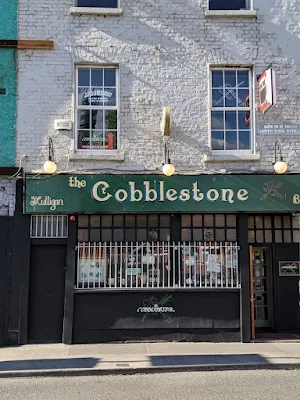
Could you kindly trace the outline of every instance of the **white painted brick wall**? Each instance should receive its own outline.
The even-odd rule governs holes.
[[[16,187],[15,182],[2,179],[1,181],[0,179],[0,216],[12,216],[14,215],[15,207]]]
[[[121,0],[123,16],[74,16],[69,14],[69,8],[74,5],[74,0],[53,0],[45,5],[38,0],[19,0],[19,38],[24,39],[53,39],[55,43],[54,51],[31,50],[19,51],[18,73],[17,161],[23,153],[28,156],[24,167],[27,172],[41,169],[47,157],[48,135],[53,136],[55,155],[60,170],[87,170],[154,171],[161,167],[163,156],[162,138],[158,128],[163,105],[172,106],[171,158],[177,170],[200,171],[205,167],[208,172],[222,168],[233,171],[246,171],[252,166],[261,171],[271,171],[274,152],[274,137],[257,135],[257,150],[261,155],[260,161],[221,162],[217,163],[201,162],[202,154],[209,154],[208,105],[208,73],[210,64],[224,64],[253,65],[255,74],[259,75],[271,63],[277,74],[278,104],[264,116],[256,112],[256,122],[280,123],[285,122],[300,123],[300,54],[299,50],[300,24],[300,0],[254,0],[254,6],[257,10],[257,19],[214,19],[205,17],[206,0],[174,0],[170,3],[163,0]],[[74,62],[120,64],[120,104],[121,149],[125,156],[124,161],[86,161],[68,161],[68,155],[73,145],[73,132],[55,132],[53,126],[54,119],[62,118],[73,119]],[[287,160],[291,171],[300,172],[300,141],[298,136],[283,136],[283,155]],[[158,45],[162,46],[160,52],[156,49]]]

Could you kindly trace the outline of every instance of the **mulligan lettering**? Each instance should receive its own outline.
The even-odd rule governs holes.
[[[241,188],[237,191],[227,188],[221,189],[211,188],[206,191],[201,190],[198,182],[194,182],[190,188],[185,188],[178,190],[171,188],[165,188],[165,181],[160,181],[151,183],[150,181],[144,181],[140,187],[136,187],[136,181],[128,181],[127,186],[113,190],[107,181],[99,181],[92,187],[92,197],[99,202],[105,202],[112,198],[114,198],[117,202],[122,203],[126,201],[133,202],[139,202],[143,201],[148,202],[153,202],[157,201],[162,202],[168,201],[170,202],[179,201],[183,202],[190,201],[201,202],[204,200],[211,202],[219,201],[222,202],[227,202],[231,204],[237,201],[243,202],[248,200],[249,196],[247,189]]]
[[[63,199],[53,199],[49,196],[43,196],[45,197],[39,196],[31,196],[31,199],[30,204],[32,207],[41,206],[45,207],[49,207],[51,211],[55,211],[58,206],[62,206],[65,204],[64,203]]]

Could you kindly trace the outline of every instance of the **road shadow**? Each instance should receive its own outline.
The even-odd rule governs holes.
[[[22,360],[0,361],[0,371],[15,371],[38,370],[52,370],[61,369],[59,370],[68,369],[83,369],[94,368],[100,360],[99,358],[86,357],[88,358],[74,358],[62,359],[58,358],[54,359],[38,359]]]

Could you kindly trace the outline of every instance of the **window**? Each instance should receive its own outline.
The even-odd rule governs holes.
[[[103,150],[108,151],[117,149],[118,121],[118,105],[117,68],[113,67],[77,67],[76,122],[77,150]]]
[[[229,69],[213,69],[211,72],[211,149],[215,151],[250,151],[252,145],[251,130],[252,132],[251,107],[252,103],[251,82],[251,71],[248,69],[237,69],[231,68]]]
[[[68,238],[68,217],[64,215],[36,215],[32,216],[31,215],[30,236],[32,238]]]
[[[249,9],[250,7],[250,0],[209,0],[209,9],[212,10],[238,10]]]
[[[99,7],[104,8],[118,8],[118,4],[119,0],[77,0],[77,7],[91,7],[95,8]]]

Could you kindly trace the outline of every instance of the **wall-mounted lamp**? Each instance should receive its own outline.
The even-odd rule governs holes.
[[[165,142],[164,153],[165,158],[165,162],[162,168],[162,170],[163,174],[167,176],[171,176],[174,174],[175,170],[175,169],[174,165],[170,162],[169,151],[167,144],[167,142]]]
[[[286,171],[288,167],[286,162],[284,161],[283,160],[281,148],[281,144],[279,140],[280,139],[276,139],[275,144],[275,158],[273,164],[274,171],[278,174],[284,174]],[[279,161],[278,159],[279,157]]]
[[[45,173],[49,174],[53,174],[55,173],[57,168],[56,164],[53,160],[54,157],[53,142],[51,137],[49,137],[49,141],[48,146],[49,150],[48,159],[44,164],[43,168]]]

